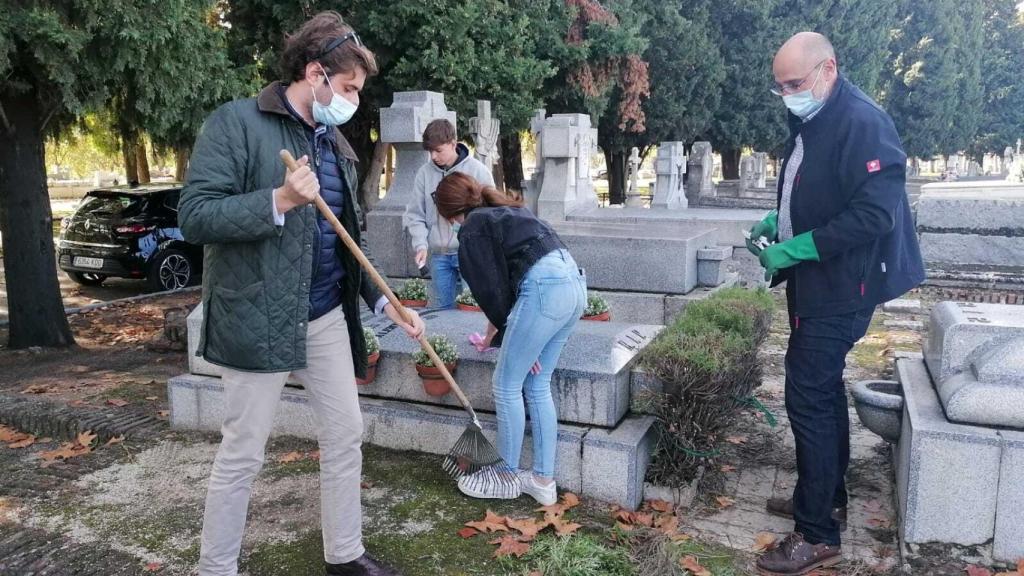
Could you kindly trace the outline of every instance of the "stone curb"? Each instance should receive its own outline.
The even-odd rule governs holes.
[[[69,316],[75,314],[86,312],[119,304],[127,303],[174,294],[178,294],[196,291],[201,289],[201,286],[193,286],[178,290],[174,290],[150,293],[128,297],[76,307],[65,308],[65,314]],[[0,329],[9,325],[9,319],[4,319],[0,321]]]
[[[85,407],[74,407],[60,403],[0,394],[0,424],[4,424],[41,437],[48,436],[57,439],[74,440],[80,432],[91,431],[103,442],[117,436],[140,438],[152,437],[159,431],[166,429],[167,423],[150,415],[121,409],[117,412]]]

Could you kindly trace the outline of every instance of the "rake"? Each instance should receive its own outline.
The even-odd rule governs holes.
[[[463,407],[471,417],[471,421],[459,439],[445,457],[442,467],[455,481],[465,477],[469,490],[478,492],[488,486],[497,486],[495,496],[514,497],[518,495],[518,480],[514,471],[501,457],[495,448],[484,435],[478,418],[469,401],[427,339],[425,332],[418,339],[420,345],[448,383]],[[318,194],[314,201],[321,214],[332,226],[338,236],[404,320],[408,323],[410,319],[408,312],[395,295],[386,282],[345,229],[322,198]],[[280,156],[289,170],[296,171],[299,167],[289,150],[280,150]]]

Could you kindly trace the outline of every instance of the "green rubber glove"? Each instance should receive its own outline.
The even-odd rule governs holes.
[[[761,252],[759,258],[761,265],[766,269],[765,278],[768,282],[780,270],[791,267],[802,261],[820,261],[820,256],[814,243],[812,231],[808,231],[786,241],[771,245]]]
[[[777,210],[771,210],[759,223],[754,225],[750,231],[750,238],[746,240],[746,245],[749,251],[756,256],[759,256],[762,250],[752,243],[763,236],[771,243],[777,241],[777,225],[778,215]]]

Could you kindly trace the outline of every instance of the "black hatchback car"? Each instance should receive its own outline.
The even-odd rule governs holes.
[[[98,285],[111,276],[146,280],[153,291],[178,290],[196,282],[202,270],[202,248],[184,241],[177,222],[177,206],[181,190],[181,184],[153,184],[102,188],[88,192],[73,215],[62,220],[58,249],[59,266],[76,282],[85,285]]]

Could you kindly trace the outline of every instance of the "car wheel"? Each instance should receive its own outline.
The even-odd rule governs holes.
[[[169,249],[160,252],[154,257],[147,280],[152,291],[164,291],[179,290],[192,284],[195,276],[195,272],[192,262],[184,252],[174,249]]]
[[[108,276],[101,274],[85,272],[67,271],[68,274],[71,279],[78,284],[86,286],[97,286],[101,284],[106,280]]]

